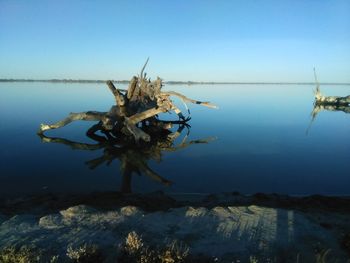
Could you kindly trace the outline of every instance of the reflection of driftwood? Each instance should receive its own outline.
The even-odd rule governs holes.
[[[346,113],[350,113],[350,106],[338,105],[319,105],[315,104],[312,112],[311,115],[313,119],[316,118],[317,114],[322,111],[331,111],[335,112],[338,111]]]
[[[39,134],[43,142],[48,143],[58,143],[66,145],[74,149],[95,151],[94,150],[104,149],[102,156],[86,162],[90,169],[94,169],[104,163],[108,165],[115,159],[119,159],[122,178],[121,192],[131,192],[131,177],[133,173],[146,175],[152,179],[168,186],[172,183],[158,174],[149,167],[147,162],[152,159],[160,162],[162,157],[162,152],[169,151],[174,151],[185,148],[192,144],[207,143],[214,138],[210,138],[199,140],[195,140],[187,142],[187,134],[179,144],[175,144],[175,140],[180,136],[183,129],[189,125],[181,124],[174,133],[167,129],[172,127],[172,123],[168,123],[157,123],[143,127],[143,132],[151,135],[152,139],[149,143],[140,143],[136,144],[133,140],[128,140],[128,137],[122,136],[122,134],[105,132],[99,125],[95,125],[90,128],[87,133],[89,137],[98,143],[91,144],[75,142],[62,138],[58,138],[48,137],[43,134]],[[101,131],[103,135],[96,134]]]
[[[310,130],[313,123],[316,119],[318,114],[322,111],[330,111],[335,112],[339,111],[340,112],[349,113],[350,115],[350,106],[340,105],[328,105],[330,104],[324,105],[320,105],[315,103],[314,106],[314,107],[311,113],[311,120],[306,132],[307,135],[309,131]]]
[[[161,113],[174,111],[178,115],[180,123],[186,123],[191,117],[185,118],[181,111],[173,102],[169,96],[175,96],[181,99],[185,105],[188,102],[201,105],[212,108],[216,108],[216,106],[207,102],[196,101],[185,96],[179,93],[170,91],[166,92],[161,91],[162,86],[162,81],[159,77],[153,82],[146,78],[146,73],[143,73],[148,61],[147,60],[138,77],[134,76],[131,80],[127,90],[117,89],[111,81],[107,81],[107,85],[115,97],[116,105],[108,112],[92,112],[72,113],[65,119],[54,124],[41,124],[39,133],[52,129],[57,129],[77,120],[99,121],[99,129],[106,131],[117,131],[125,136],[132,136],[135,141],[142,140],[148,142],[151,140],[150,135],[143,130],[142,126],[146,125],[146,122],[153,122],[157,121],[156,117]]]

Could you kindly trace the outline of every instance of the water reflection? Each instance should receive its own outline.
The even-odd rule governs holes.
[[[345,113],[350,114],[350,107],[349,105],[333,104],[322,104],[318,103],[315,101],[312,112],[311,113],[311,120],[308,128],[306,132],[307,135],[309,131],[310,130],[312,125],[316,119],[319,113],[323,111],[338,112],[343,112]]]
[[[314,107],[311,113],[312,119],[315,119],[320,112],[325,111],[332,111],[336,112],[337,111],[341,111],[345,113],[350,113],[350,106],[348,105],[326,105],[314,104]]]
[[[74,149],[92,151],[103,149],[103,153],[100,157],[87,161],[86,163],[90,169],[94,169],[103,164],[110,165],[115,160],[119,160],[122,179],[120,191],[124,193],[132,193],[132,174],[144,175],[164,185],[169,186],[173,183],[171,181],[163,177],[149,167],[148,163],[151,159],[161,163],[164,152],[173,152],[187,147],[193,144],[197,144],[208,143],[216,138],[212,137],[198,140],[188,140],[190,130],[190,126],[186,123],[175,121],[164,121],[159,120],[147,123],[143,123],[139,128],[151,136],[151,142],[136,142],[131,138],[122,133],[118,130],[107,131],[97,124],[93,125],[85,134],[97,143],[83,143],[69,140],[64,138],[52,137],[47,136],[42,133],[38,133],[43,143],[57,143],[66,145]],[[185,131],[185,134],[180,142],[177,142],[179,138]],[[171,130],[175,127],[175,131]]]

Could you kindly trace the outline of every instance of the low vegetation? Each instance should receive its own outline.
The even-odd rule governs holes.
[[[66,256],[72,261],[76,263],[86,263],[103,262],[104,258],[102,253],[100,249],[96,245],[92,244],[83,244],[82,246],[76,247],[68,246]]]
[[[188,262],[189,257],[189,248],[185,245],[176,241],[171,242],[162,247],[153,248],[145,244],[141,237],[135,232],[130,232],[127,237],[125,243],[121,248],[118,262],[133,262],[152,263],[150,262],[158,263],[177,263]]]

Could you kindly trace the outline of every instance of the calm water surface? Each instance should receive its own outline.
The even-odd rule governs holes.
[[[71,112],[78,112],[91,110],[108,111],[115,101],[104,84],[0,83],[0,191],[0,195],[55,192],[68,192],[72,193],[102,191],[119,191],[127,179],[130,189],[134,192],[146,192],[161,190],[171,193],[206,193],[230,191],[238,191],[244,193],[253,193],[258,192],[292,194],[350,194],[349,156],[350,152],[350,114],[338,111],[320,111],[309,130],[310,114],[313,109],[313,86],[303,85],[198,85],[188,86],[166,85],[164,89],[178,91],[192,98],[211,101],[219,106],[218,111],[196,105],[190,105],[192,115],[191,126],[188,141],[212,137],[217,138],[207,144],[193,144],[177,151],[163,152],[161,161],[153,160],[142,151],[132,148],[121,155],[140,159],[165,180],[173,182],[170,186],[159,182],[144,174],[133,174],[128,178],[123,177],[120,171],[120,155],[114,156],[113,161],[108,164],[103,158],[104,150],[81,150],[73,149],[68,145],[56,143],[43,143],[36,133],[40,123],[52,123],[64,118]],[[45,135],[83,143],[96,143],[84,135],[93,122],[75,122],[61,129],[49,131]],[[350,94],[350,86],[321,86],[322,93],[343,96]],[[179,144],[188,132],[185,128],[177,141]],[[103,160],[92,170],[91,160]],[[173,113],[166,119],[176,119]]]

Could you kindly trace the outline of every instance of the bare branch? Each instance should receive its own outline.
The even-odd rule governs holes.
[[[55,129],[63,127],[69,124],[74,121],[80,120],[87,121],[100,121],[106,116],[107,112],[87,111],[89,112],[74,113],[70,113],[69,116],[62,120],[50,125],[48,124],[41,124],[38,133],[43,133],[43,132],[51,129]]]
[[[115,87],[112,81],[107,81],[106,83],[113,94],[115,96],[116,104],[120,106],[125,106],[127,102],[127,100],[124,95]]]
[[[188,98],[185,96],[179,93],[173,91],[170,91],[166,92],[162,92],[162,94],[172,95],[180,98],[184,100],[185,101],[195,104],[199,104],[203,106],[205,106],[211,108],[217,109],[218,107],[215,105],[208,102],[203,102],[195,100]]]
[[[148,57],[142,69],[140,74],[140,78],[144,78],[143,74],[144,70],[145,69],[147,64],[149,60],[149,57]]]

